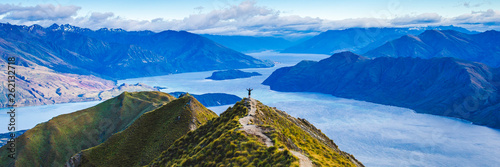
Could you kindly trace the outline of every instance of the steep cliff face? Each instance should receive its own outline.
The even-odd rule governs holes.
[[[16,150],[17,158],[14,160],[6,156],[0,157],[0,166],[63,166],[70,157],[80,151],[97,145],[105,141],[114,134],[123,130],[127,127],[144,113],[151,111],[175,99],[175,98],[165,93],[159,92],[144,92],[130,93],[126,92],[118,96],[108,100],[93,107],[68,114],[57,116],[47,122],[41,123],[27,131],[16,139]],[[0,154],[7,155],[8,150],[6,146],[0,148]]]
[[[210,120],[217,117],[215,113],[207,109],[192,96],[187,95],[175,100],[159,108],[143,114],[126,129],[121,132],[115,134],[102,144],[82,151],[71,158],[65,166],[141,166],[146,165],[156,157],[163,151],[170,147],[174,141],[189,132],[195,129]]]
[[[246,98],[227,110],[218,118],[208,122],[194,131],[188,133],[176,141],[156,159],[149,164],[149,166],[170,166],[174,164],[185,166],[195,165],[208,166],[224,165],[253,166],[269,165],[274,166],[310,166],[314,165],[321,166],[363,166],[353,156],[339,150],[337,146],[326,136],[305,120],[293,118],[284,112],[264,105],[254,99],[248,99]]]
[[[418,57],[422,58],[445,57],[452,57],[471,61],[480,62],[493,67],[500,67],[500,43],[498,39],[500,38],[500,32],[492,30],[476,34],[467,34],[449,30],[442,31],[436,30],[428,30],[417,36],[409,35],[403,36],[398,39],[393,40],[362,55],[369,57]]]
[[[350,98],[384,104],[411,108],[418,112],[454,117],[465,119],[477,124],[500,128],[499,97],[500,91],[500,77],[498,69],[491,68],[483,64],[452,58],[434,58],[430,59],[410,58],[397,58],[383,57],[370,59],[348,52],[342,52],[318,62],[304,61],[292,67],[286,67],[277,70],[262,83],[268,85],[274,90],[283,91],[302,91],[326,93],[341,97]]]

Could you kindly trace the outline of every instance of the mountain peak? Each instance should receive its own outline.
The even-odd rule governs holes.
[[[364,58],[363,56],[356,54],[350,51],[345,51],[337,53],[336,53],[332,55],[332,56],[348,58],[352,58],[356,59],[360,58]]]
[[[482,34],[486,36],[493,36],[491,37],[495,36],[499,36],[500,32],[500,31],[493,30],[490,30],[486,31],[480,34]]]
[[[431,43],[437,40],[441,40],[452,41],[457,39],[459,40],[462,38],[466,38],[467,34],[453,30],[427,30],[417,36],[419,37],[419,38],[428,43]]]
[[[50,26],[46,28],[54,31],[60,30],[60,26],[57,24],[55,23]]]
[[[406,36],[393,40],[382,45],[377,48],[366,53],[363,55],[370,57],[418,57],[422,58],[445,57],[453,57],[465,60],[483,63],[493,67],[500,67],[500,61],[499,54],[500,49],[498,46],[500,43],[498,39],[500,37],[500,33],[496,33],[496,31],[488,31],[476,34],[469,34],[453,30],[427,30],[416,37],[412,39]]]
[[[326,59],[320,61],[320,63],[322,62],[339,63],[343,64],[344,63],[348,63],[348,64],[363,60],[367,60],[368,58],[362,56],[349,51],[343,51],[345,52],[341,52],[333,54],[333,55]]]
[[[354,157],[344,152],[340,151],[336,145],[322,133],[311,125],[301,119],[297,119],[290,116],[284,112],[264,105],[255,99],[249,98],[245,98],[226,110],[217,118],[182,137],[166,150],[157,158],[148,165],[153,166],[170,166],[174,164],[185,166],[197,165],[206,166],[217,166],[220,164],[231,164],[241,166],[259,166],[259,164],[264,164],[274,166],[312,165],[323,166],[327,165],[356,166],[363,166]],[[307,143],[303,142],[305,140],[309,141]]]
[[[61,29],[65,31],[74,31],[80,29],[80,28],[67,24],[65,24],[61,25],[62,28]]]
[[[126,31],[120,28],[101,28],[95,31],[99,32],[126,32]]]
[[[42,30],[45,29],[41,26],[37,24],[33,24],[33,25],[27,27],[28,30],[31,31],[38,30]]]
[[[398,39],[407,40],[414,40],[422,42],[420,38],[417,36],[409,34],[405,35]]]
[[[443,34],[443,31],[434,29],[432,30],[427,30],[420,34],[419,36],[424,36],[428,37],[426,36],[437,37],[446,36],[444,32]]]
[[[63,24],[59,25],[55,23],[48,27],[47,26],[47,30],[56,31],[72,32],[76,32],[91,31],[90,29],[86,28],[82,28],[68,24]]]

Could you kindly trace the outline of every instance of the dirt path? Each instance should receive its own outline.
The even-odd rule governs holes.
[[[313,167],[312,161],[306,156],[299,152],[291,150],[290,152],[295,156],[298,158],[299,158],[299,166],[302,167]]]
[[[250,103],[249,113],[248,115],[244,117],[239,119],[240,124],[243,125],[242,130],[249,134],[255,135],[256,136],[263,140],[267,147],[270,147],[274,145],[274,144],[270,138],[264,134],[262,129],[256,125],[254,125],[252,124],[254,119],[255,119],[254,115],[256,114],[256,101],[253,99],[247,99],[247,103]]]
[[[246,104],[250,103],[249,113],[248,115],[244,117],[239,119],[240,124],[243,126],[241,130],[245,131],[247,134],[251,134],[256,136],[263,140],[263,141],[266,145],[268,147],[274,146],[274,144],[270,138],[264,134],[262,129],[256,125],[252,124],[255,117],[254,117],[257,111],[256,103],[255,99],[249,98],[250,99],[246,99]],[[306,156],[301,153],[296,151],[290,150],[291,153],[298,158],[299,158],[299,166],[302,167],[312,167],[313,165],[311,160]],[[284,149],[280,149],[278,150],[282,150]]]

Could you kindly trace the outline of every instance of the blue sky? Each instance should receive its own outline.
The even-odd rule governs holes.
[[[279,35],[309,35],[330,29],[343,29],[353,27],[410,27],[444,25],[453,25],[465,27],[469,29],[481,31],[492,29],[500,30],[500,1],[476,0],[469,1],[457,0],[357,0],[345,1],[323,0],[193,0],[180,1],[176,0],[155,0],[149,1],[125,0],[0,0],[0,22],[6,22],[26,25],[39,24],[45,27],[54,23],[61,24],[68,24],[95,29],[106,27],[111,28],[122,28],[128,30],[147,30],[160,31],[169,29],[176,30],[185,30],[197,33],[203,33],[233,35],[256,35],[260,36]]]

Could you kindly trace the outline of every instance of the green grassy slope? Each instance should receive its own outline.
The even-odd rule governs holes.
[[[68,114],[57,116],[47,122],[42,123],[27,131],[21,136],[16,139],[17,159],[14,161],[6,156],[0,156],[0,166],[4,167],[9,166],[62,166],[71,156],[80,151],[97,145],[103,142],[113,134],[123,130],[127,127],[144,113],[155,109],[175,99],[175,98],[165,93],[159,92],[143,92],[129,93],[125,92],[119,96],[108,100],[93,107]],[[0,155],[7,155],[6,146],[0,149]]]
[[[299,166],[299,158],[292,155],[291,151],[296,151],[306,155],[317,166],[363,166],[350,155],[339,150],[335,144],[322,133],[304,120],[296,119],[281,111],[277,111],[258,102],[256,119],[253,123],[259,125],[260,128],[265,130],[264,134],[272,139],[274,145],[269,147],[262,142],[262,138],[249,134],[241,130],[242,126],[238,119],[245,117],[249,112],[247,99],[244,99],[227,110],[218,118],[208,122],[204,125],[182,137],[176,141],[165,151],[157,158],[148,165],[151,166],[274,166]]]
[[[336,144],[318,129],[308,122],[307,120],[299,118],[295,118],[282,111],[266,106],[259,102],[258,102],[257,107],[260,112],[257,112],[256,117],[258,118],[255,124],[264,127],[271,127],[276,133],[272,134],[273,139],[279,143],[278,147],[298,151],[307,156],[315,166],[363,166],[360,162],[355,159],[354,156],[340,150]]]
[[[177,139],[189,132],[190,130],[198,127],[210,120],[218,116],[214,113],[206,108],[191,95],[186,95],[167,104],[155,110],[145,113],[139,118],[128,128],[112,136],[105,142],[95,147],[84,150],[71,160],[76,163],[71,166],[129,166],[127,167],[146,165],[165,150]]]

